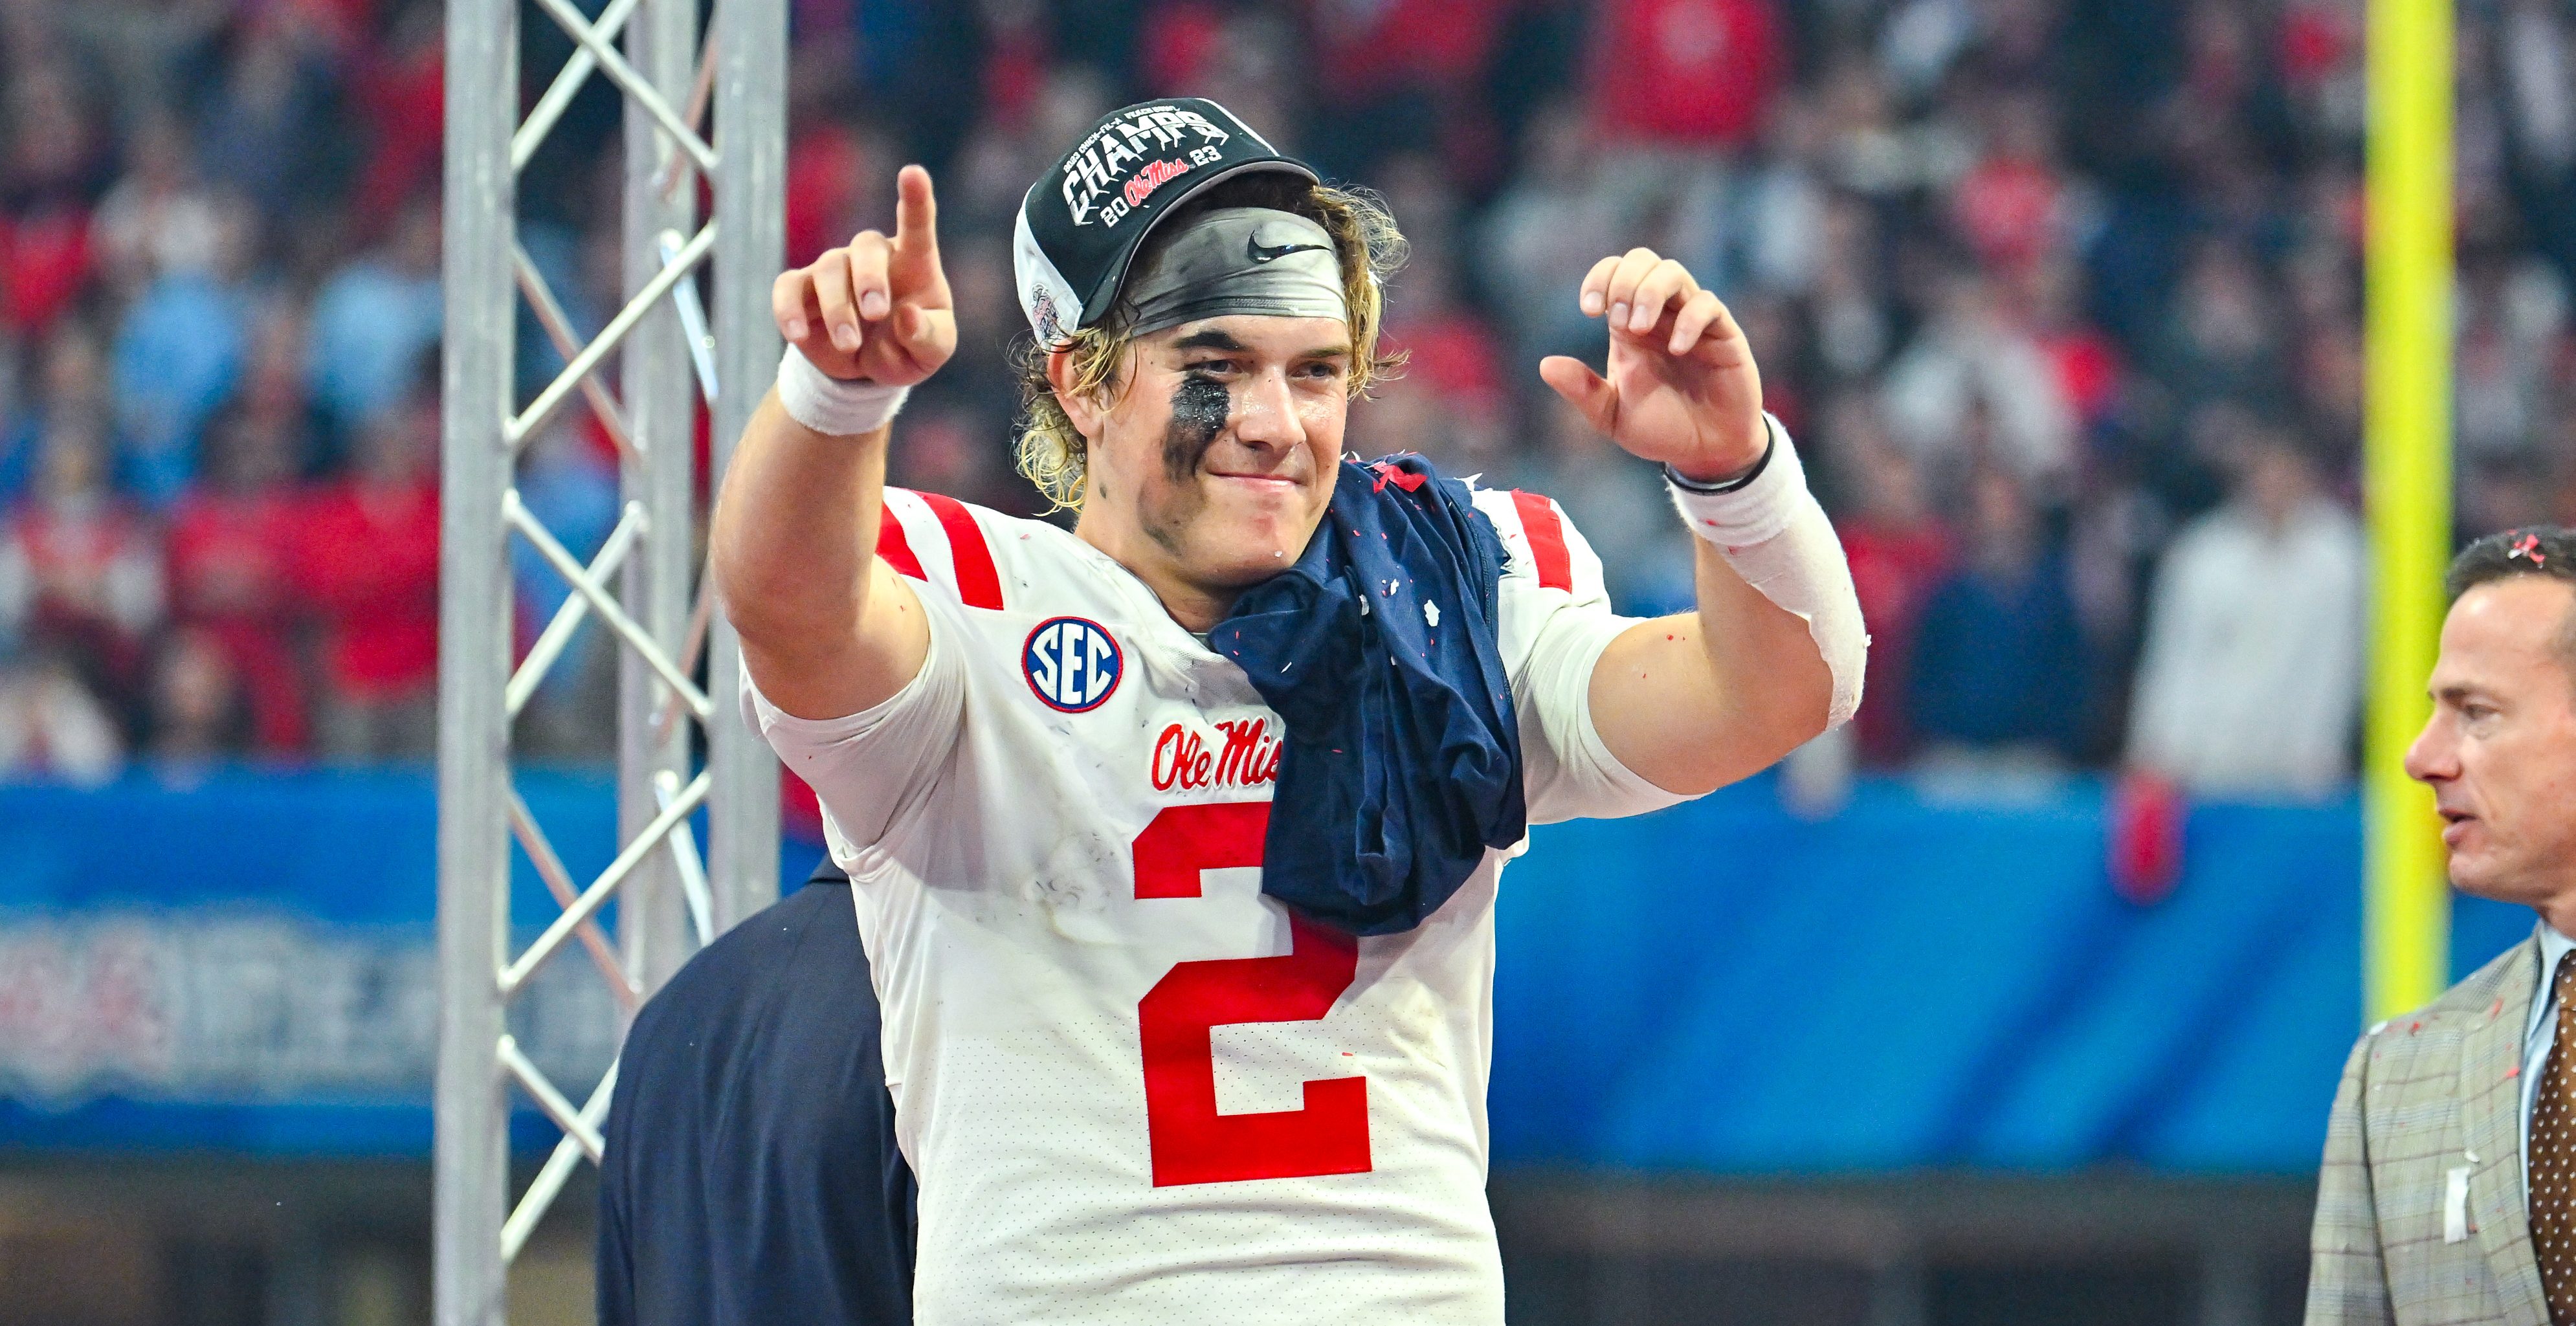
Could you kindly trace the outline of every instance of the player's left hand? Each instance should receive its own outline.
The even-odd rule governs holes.
[[[1596,263],[1579,288],[1580,307],[1587,316],[1608,318],[1610,336],[1606,378],[1569,356],[1550,356],[1540,363],[1541,378],[1579,409],[1597,430],[1640,458],[1668,463],[1687,478],[1715,481],[1738,475],[1758,462],[1767,443],[1758,370],[1744,333],[1720,300],[1697,284],[1682,264],[1641,247]]]

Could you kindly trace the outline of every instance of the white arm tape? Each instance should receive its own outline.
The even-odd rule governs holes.
[[[858,436],[886,426],[899,411],[908,395],[909,387],[837,379],[822,373],[792,343],[785,350],[777,377],[777,389],[781,406],[790,417],[813,431],[829,436]]]
[[[1805,621],[1833,682],[1827,727],[1847,722],[1860,705],[1868,641],[1847,559],[1829,520],[1806,486],[1797,455],[1784,429],[1766,415],[1775,452],[1763,472],[1742,490],[1717,494],[1694,493],[1669,484],[1676,505],[1693,532],[1711,544],[1732,569],[1773,604]]]

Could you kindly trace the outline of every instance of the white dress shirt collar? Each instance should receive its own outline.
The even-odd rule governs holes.
[[[2554,1008],[2553,980],[2560,960],[2571,951],[2576,951],[2576,940],[2562,934],[2544,921],[2536,926],[2535,933],[2539,946],[2538,970],[2526,1028],[2526,1043],[2540,1034],[2543,1016]]]

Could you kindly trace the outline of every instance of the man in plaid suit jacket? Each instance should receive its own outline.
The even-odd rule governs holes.
[[[2486,537],[2459,554],[2448,580],[2453,599],[2431,685],[2436,710],[2406,757],[2408,774],[2432,786],[2445,822],[2452,883],[2464,892],[2533,906],[2541,918],[2533,934],[2420,1010],[2372,1026],[2352,1051],[2333,1107],[2320,1179],[2306,1320],[2312,1326],[2500,1323],[2512,1326],[2576,1326],[2576,1113],[2576,997],[2576,961],[2559,970],[2576,936],[2576,532],[2546,527]]]

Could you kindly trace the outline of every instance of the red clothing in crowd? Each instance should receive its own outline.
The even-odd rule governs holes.
[[[2060,183],[2047,163],[2000,155],[1986,157],[1961,180],[1953,196],[1954,217],[1962,235],[1986,265],[2001,268],[2018,267],[2039,257],[2055,246]]]
[[[271,8],[272,21],[284,20],[290,12],[296,19],[316,25],[333,45],[343,47],[363,45],[381,7],[376,0],[281,0]]]
[[[1155,8],[1144,20],[1137,43],[1137,57],[1143,86],[1154,95],[1180,95],[1184,89],[1202,86],[1224,50],[1224,14],[1208,0],[1181,0]]]
[[[791,841],[820,847],[825,841],[818,795],[790,770],[781,766],[781,809],[782,831]]]
[[[795,135],[788,149],[784,199],[787,260],[790,266],[808,265],[827,251],[850,240],[866,174],[874,167],[860,135],[844,126],[827,123]]]
[[[2280,15],[2276,44],[2276,65],[2284,82],[2297,91],[2310,91],[2345,68],[2358,57],[2359,35],[2349,13],[2340,7],[2311,0],[2295,0]]]
[[[87,279],[91,260],[91,218],[88,209],[53,204],[12,217],[0,217],[0,317],[23,338],[32,338],[46,331],[79,295]]]
[[[1613,137],[1677,146],[1746,146],[1759,135],[1765,107],[1783,76],[1785,66],[1776,16],[1767,0],[1612,0],[1600,10],[1601,38],[1597,46],[1596,103],[1604,129]]]
[[[1388,348],[1408,354],[1407,372],[1432,384],[1444,398],[1472,402],[1482,407],[1499,408],[1504,394],[1504,350],[1490,329],[1478,319],[1457,310],[1445,310],[1430,317],[1404,320],[1388,327],[1384,333]]]
[[[28,624],[29,633],[70,643],[97,663],[106,686],[124,695],[134,693],[142,679],[147,633],[159,608],[153,578],[158,568],[149,526],[140,515],[120,501],[55,504],[34,501],[20,508],[7,524],[11,555],[22,560],[33,591]]]
[[[419,43],[415,48],[372,54],[359,66],[352,90],[370,128],[370,140],[359,179],[351,195],[352,215],[363,233],[376,233],[392,219],[406,201],[437,180],[441,164],[444,78],[443,43],[433,40]]]
[[[2038,348],[2054,368],[2062,393],[2087,427],[2102,424],[2118,401],[2122,370],[2117,350],[2105,335],[2087,325],[2043,333],[2037,339]]]
[[[1032,15],[1015,22],[996,23],[988,34],[981,81],[984,107],[994,125],[1016,130],[1026,125],[1049,76],[1054,59],[1043,15]]]
[[[324,628],[323,667],[328,680],[339,693],[370,700],[394,699],[418,693],[435,682],[437,650],[439,543],[439,493],[431,483],[397,491],[369,487],[355,479],[327,485],[307,498],[300,512],[298,578]]]
[[[1864,675],[1864,700],[1855,722],[1864,760],[1878,765],[1900,761],[1909,751],[1913,737],[1906,720],[1906,662],[1922,604],[1949,571],[1953,535],[1935,522],[1897,528],[1867,517],[1840,522],[1839,532],[1872,643]]]
[[[1364,98],[1418,88],[1461,91],[1481,77],[1494,46],[1505,7],[1486,0],[1385,0],[1365,6],[1327,2],[1313,5],[1319,61],[1317,67],[1331,95]]]
[[[254,744],[265,753],[301,752],[307,744],[307,717],[300,673],[288,640],[295,603],[297,512],[292,498],[280,492],[242,497],[197,490],[182,499],[172,512],[166,543],[168,593],[174,620],[204,630],[227,653],[247,693]]]

